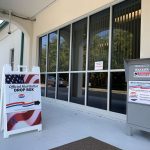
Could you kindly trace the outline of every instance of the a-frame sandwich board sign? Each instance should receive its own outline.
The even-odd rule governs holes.
[[[1,129],[3,129],[4,134],[4,138],[8,138],[10,136],[9,135],[35,130],[41,131],[42,129],[41,116],[41,97],[40,78],[40,71],[39,67],[33,67],[31,72],[26,71],[28,70],[22,71],[21,72],[19,68],[18,71],[12,71],[10,66],[9,65],[5,65],[3,69],[2,77],[1,94]]]

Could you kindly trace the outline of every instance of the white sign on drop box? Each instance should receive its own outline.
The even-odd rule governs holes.
[[[129,102],[137,103],[146,104],[150,105],[150,81],[129,81]]]
[[[103,61],[99,61],[95,62],[95,69],[93,70],[103,70]]]

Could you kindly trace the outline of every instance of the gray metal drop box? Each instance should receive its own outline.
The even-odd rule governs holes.
[[[131,136],[132,134],[132,130],[133,128],[137,128],[141,130],[150,132],[150,59],[148,58],[144,59],[139,59],[125,60],[125,72],[127,84],[127,120],[128,132]]]

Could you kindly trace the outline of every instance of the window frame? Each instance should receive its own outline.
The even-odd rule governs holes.
[[[87,93],[88,73],[101,72],[107,72],[108,77],[107,86],[107,110],[103,110],[99,109],[101,111],[105,113],[109,113],[108,112],[115,115],[115,117],[117,113],[121,117],[126,115],[110,111],[110,87],[111,89],[110,82],[110,77],[112,72],[125,72],[125,70],[124,68],[120,69],[113,69],[112,70],[111,65],[112,41],[112,22],[113,6],[122,2],[126,0],[120,0],[118,1],[112,2],[105,6],[97,9],[96,10],[89,13],[71,21],[50,31],[46,34],[44,36],[56,31],[57,31],[58,40],[57,41],[57,51],[56,68],[56,72],[47,72],[46,70],[46,78],[47,76],[47,74],[54,73],[56,73],[56,83],[58,79],[58,74],[63,73],[67,73],[69,74],[68,98],[68,102],[70,102],[70,92],[71,74],[74,73],[85,73],[85,105],[83,106],[87,106]],[[108,58],[108,69],[104,70],[88,70],[89,52],[89,35],[90,21],[90,17],[95,14],[108,8],[110,9],[109,24],[109,39]],[[87,34],[86,53],[86,70],[78,71],[72,71],[71,69],[71,65],[72,43],[72,25],[77,22],[86,18],[87,18]],[[70,41],[69,66],[69,70],[67,71],[59,71],[58,68],[58,60],[59,42],[59,37],[60,31],[61,29],[66,27],[69,26],[70,24]],[[55,95],[55,99],[57,99],[57,88],[56,86]],[[45,81],[47,84],[47,78],[46,81]],[[97,110],[96,108],[93,109]],[[87,108],[92,108],[90,107],[89,107]],[[141,52],[141,49],[140,50]],[[56,84],[57,86],[57,83]],[[46,97],[46,94],[45,95]]]

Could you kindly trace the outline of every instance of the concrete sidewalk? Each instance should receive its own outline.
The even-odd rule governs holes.
[[[65,106],[66,105],[61,105],[53,102],[49,100],[44,99],[42,107],[43,109],[43,131],[39,132],[35,131],[14,135],[10,136],[8,139],[4,139],[2,132],[0,135],[0,150],[45,150],[78,140],[86,137],[91,136],[108,143],[113,145],[121,149],[128,150],[150,150],[150,133],[145,132],[137,130],[135,130],[133,136],[128,136],[126,133],[126,122],[118,120],[113,120],[103,117],[95,115],[87,114],[84,112],[75,110]]]

